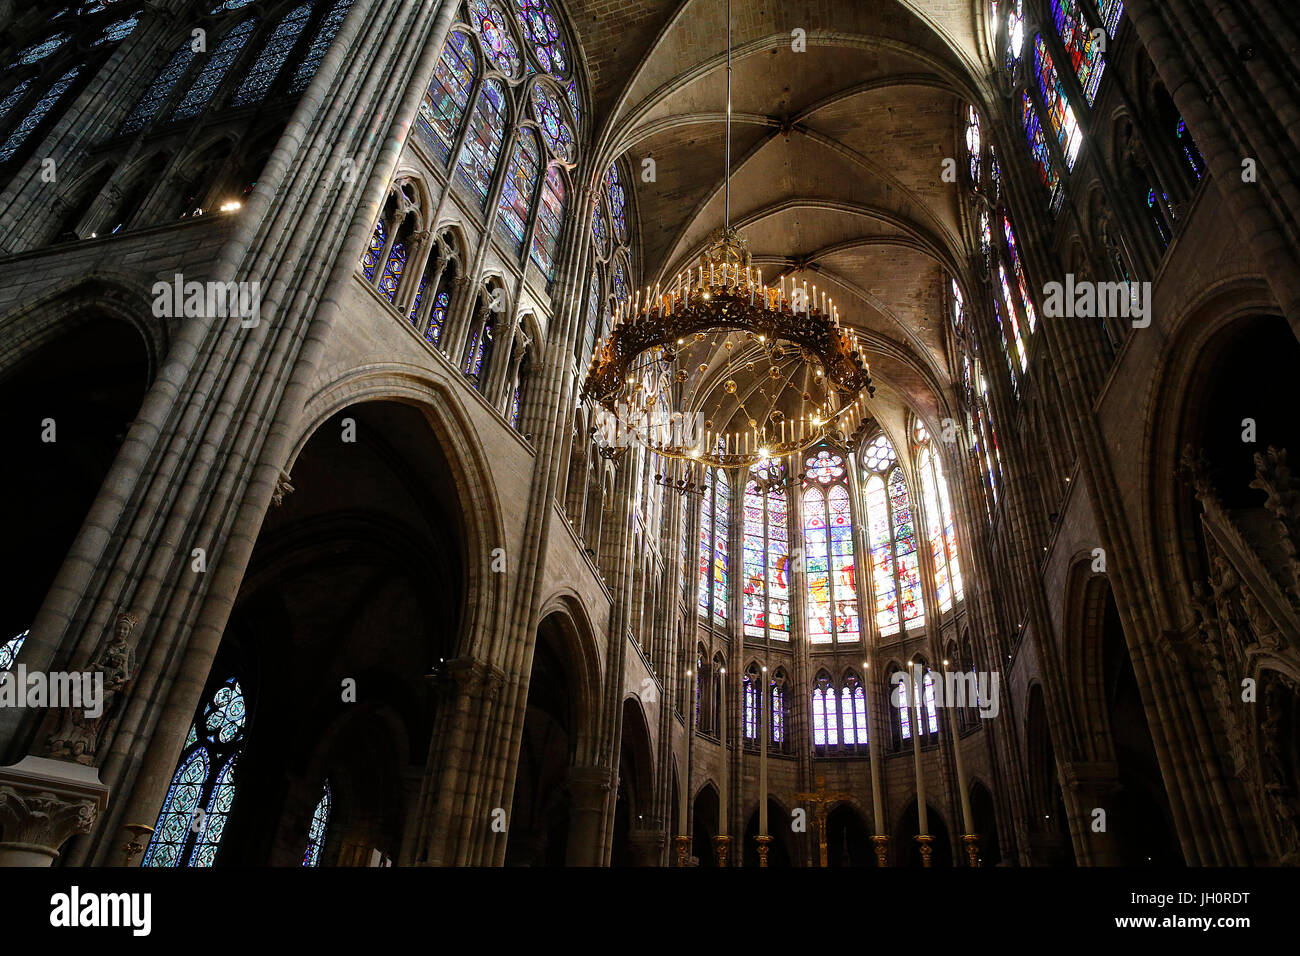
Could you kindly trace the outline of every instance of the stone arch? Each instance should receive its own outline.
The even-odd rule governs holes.
[[[301,419],[302,426],[283,470],[289,474],[306,441],[328,419],[350,405],[385,400],[413,405],[422,412],[447,460],[461,504],[458,529],[465,546],[465,598],[461,613],[463,622],[460,655],[487,657],[495,636],[504,626],[499,610],[508,606],[509,575],[492,573],[493,549],[507,538],[491,467],[458,391],[419,367],[389,364],[344,371],[316,391],[308,400]]]
[[[652,738],[642,702],[636,694],[629,694],[623,699],[617,786],[614,811],[611,865],[651,865],[659,862],[657,853],[636,838],[650,832],[653,822],[653,792],[656,779]]]

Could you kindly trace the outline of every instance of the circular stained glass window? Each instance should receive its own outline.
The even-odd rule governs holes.
[[[521,71],[521,60],[519,51],[506,24],[505,13],[495,0],[469,0],[469,7],[472,20],[478,31],[483,42],[498,70],[510,77],[517,77]]]
[[[880,435],[865,448],[862,453],[863,466],[870,471],[882,473],[896,460],[896,455],[886,436]]]
[[[542,71],[561,77],[567,77],[570,71],[568,55],[550,0],[515,0],[517,9],[517,19],[524,36],[531,47]]]
[[[573,137],[563,113],[558,97],[543,85],[539,83],[532,87],[532,103],[535,116],[541,128],[543,137],[551,151],[564,162],[572,162],[574,158],[574,144]]]
[[[843,459],[839,456],[825,450],[821,450],[814,456],[808,459],[806,463],[806,471],[809,478],[825,485],[844,475]]]

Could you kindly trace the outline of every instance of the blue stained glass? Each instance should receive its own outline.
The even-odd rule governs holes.
[[[623,302],[628,296],[629,292],[627,275],[624,261],[620,256],[615,262],[612,277],[612,292],[616,301]]]
[[[1198,180],[1202,179],[1205,169],[1205,161],[1186,127],[1185,121],[1180,117],[1177,122],[1176,135],[1189,164]]]
[[[321,854],[324,844],[332,803],[332,796],[329,784],[327,780],[323,787],[322,795],[313,813],[309,829],[308,841],[302,865],[306,867],[320,867]]]
[[[598,270],[593,268],[589,277],[588,304],[583,349],[579,360],[586,360],[590,358],[594,350],[597,341],[602,297],[601,299],[600,276]]]
[[[444,289],[436,295],[430,315],[429,325],[425,333],[425,339],[432,344],[437,345],[446,320],[449,301],[449,292]]]
[[[3,99],[0,99],[0,120],[3,120],[13,108],[26,94],[33,80],[30,78],[25,79],[11,90]]]
[[[422,275],[413,302],[409,317],[413,325],[418,325],[418,315],[421,302],[428,283],[428,274]]]
[[[486,203],[499,157],[504,134],[506,113],[506,94],[501,84],[495,80],[488,80],[484,85],[475,106],[469,130],[457,166],[457,178],[477,199],[481,208]]]
[[[572,163],[574,156],[574,143],[572,134],[562,112],[559,101],[551,91],[540,83],[533,86],[531,97],[533,112],[539,123],[543,138],[547,146],[558,158],[567,163]]]
[[[915,691],[907,694],[906,699],[900,701],[898,708],[902,740],[911,740],[911,708],[915,703]],[[908,681],[904,679],[892,686],[901,692],[907,685]]]
[[[566,88],[566,93],[572,110],[575,123],[580,130],[581,127],[581,112],[576,84],[576,80],[571,80]]]
[[[226,34],[192,83],[187,93],[171,114],[172,121],[194,117],[206,107],[254,29],[257,21],[249,18],[236,26]]]
[[[165,799],[141,866],[170,867],[179,865],[184,844],[187,839],[205,788],[209,770],[207,750],[201,747],[184,760],[178,769]]]
[[[598,200],[594,210],[592,231],[597,259],[604,259],[608,255],[609,237],[608,229],[603,212]]]
[[[521,384],[517,383],[513,389],[509,422],[512,427],[518,429],[521,406]]]
[[[1022,110],[1025,133],[1033,154],[1040,179],[1049,190],[1049,207],[1054,211],[1059,209],[1063,200],[1064,192],[1035,109],[1028,95],[1022,93]]]
[[[771,687],[771,738],[773,743],[782,744],[785,738],[784,729],[784,688],[773,680]]]
[[[466,373],[481,383],[486,366],[490,359],[493,346],[493,321],[490,313],[484,324],[481,336],[477,330],[471,334],[465,369]]]
[[[373,279],[378,264],[379,258],[382,253],[386,243],[386,228],[382,216],[376,223],[375,229],[369,246],[362,258],[363,274],[367,280]]]
[[[46,58],[62,47],[70,38],[69,34],[61,32],[55,34],[40,42],[29,46],[19,52],[9,68],[20,65],[28,65]]]
[[[306,89],[331,45],[354,0],[336,0],[330,10],[322,19],[315,36],[298,66],[287,92],[296,93]]]
[[[260,101],[264,98],[297,41],[312,11],[311,3],[303,3],[285,15],[261,49],[253,66],[245,75],[244,79],[231,101],[231,106],[241,106]]]
[[[216,780],[210,796],[188,864],[191,867],[209,867],[213,865],[224,831],[235,794],[234,770],[239,756],[237,752],[227,760]]]
[[[529,44],[542,71],[560,77],[566,77],[570,71],[567,48],[562,38],[557,17],[549,0],[516,0],[516,17],[527,44]]]
[[[394,242],[383,273],[378,285],[380,293],[386,297],[390,303],[395,301],[406,261],[407,251],[405,243],[399,240]]]
[[[1163,244],[1167,246],[1171,239],[1168,227],[1162,215],[1157,202],[1157,195],[1155,189],[1149,189],[1147,199],[1147,203],[1150,214],[1151,220]]]
[[[1006,65],[1008,70],[1013,70],[1018,64],[1023,54],[1023,46],[1025,35],[1025,19],[1023,7],[1023,0],[1009,0],[1007,18],[1007,34]]]
[[[208,741],[215,745],[225,745],[234,741],[242,735],[246,714],[243,693],[238,683],[232,678],[214,694],[205,711],[203,722]]]
[[[755,682],[748,674],[743,677],[744,727],[744,735],[747,740],[756,740],[758,736],[759,709],[758,690]]]
[[[626,210],[626,196],[620,180],[616,164],[611,164],[605,175],[606,189],[611,219],[613,224],[615,237],[619,243],[627,243]]]
[[[528,130],[522,130],[516,143],[510,161],[498,208],[497,225],[503,236],[510,240],[512,251],[519,252],[522,247],[532,199],[539,173],[540,153],[536,137]]]
[[[478,70],[478,66],[472,43],[464,32],[452,31],[445,44],[433,79],[419,107],[417,124],[439,159],[445,163],[448,159]]]
[[[239,9],[255,1],[253,0],[224,0],[224,2],[216,5],[209,12],[214,15]]]
[[[152,120],[162,103],[167,97],[180,77],[188,71],[196,55],[187,41],[173,55],[134,107],[121,128],[121,132],[126,133],[136,132]]]
[[[91,46],[97,46],[107,43],[117,42],[129,36],[134,30],[138,23],[138,16],[133,16],[116,21],[106,26],[101,36],[93,42]]]
[[[26,630],[0,646],[0,673],[10,670],[13,666],[24,642],[30,632]]]
[[[517,77],[521,70],[522,63],[519,51],[506,24],[506,15],[497,0],[469,0],[468,7],[472,21],[478,30],[481,39],[499,71],[511,78]]]
[[[1099,0],[1101,16],[1107,31],[1112,38],[1116,38],[1124,12],[1124,5],[1123,0]]]
[[[531,258],[548,279],[554,278],[554,256],[563,223],[565,198],[565,187],[560,167],[552,165],[548,171],[543,188],[533,237]]]
[[[934,679],[932,673],[927,669],[924,679],[923,703],[927,714],[928,733],[934,734],[938,732],[937,713]]]
[[[45,94],[32,108],[27,115],[0,147],[0,163],[7,162],[17,151],[53,108],[79,75],[81,67],[77,66],[70,70],[52,84]]]

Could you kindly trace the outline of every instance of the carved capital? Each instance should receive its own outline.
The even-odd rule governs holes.
[[[49,865],[58,855],[59,848],[73,835],[88,833],[107,804],[109,789],[100,782],[95,769],[30,755],[16,765],[0,768],[0,817],[7,840],[0,844],[0,865]]]
[[[272,495],[272,505],[279,508],[283,503],[284,499],[296,489],[292,483],[288,472],[281,470]]]

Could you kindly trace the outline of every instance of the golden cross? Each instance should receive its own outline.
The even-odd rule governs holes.
[[[824,868],[828,866],[827,825],[827,811],[829,804],[843,800],[850,800],[852,795],[845,792],[826,792],[825,787],[825,778],[823,774],[817,774],[817,791],[796,793],[794,798],[811,803],[818,830],[820,866]]]

